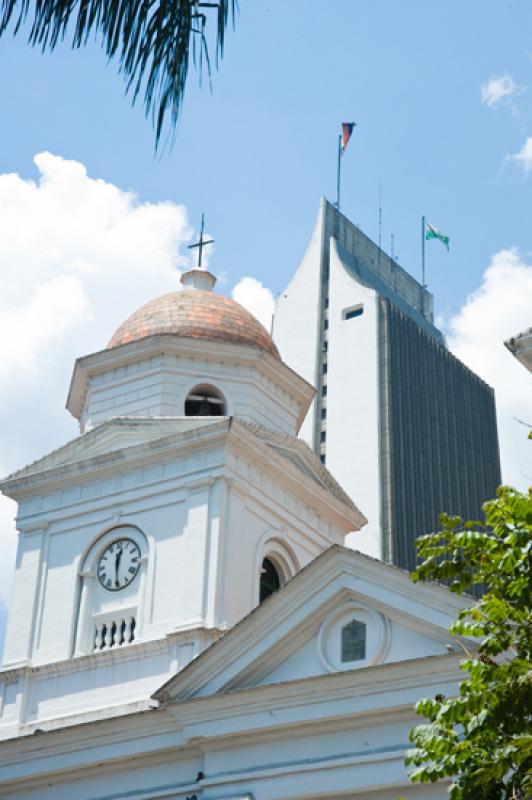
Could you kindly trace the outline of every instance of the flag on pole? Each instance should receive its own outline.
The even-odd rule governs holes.
[[[431,224],[425,221],[425,240],[436,239],[442,242],[449,252],[449,247],[450,237],[437,229]]]
[[[341,155],[343,155],[353,131],[353,130],[357,123],[351,122],[345,123],[345,122],[341,124],[342,131],[340,147],[340,151]]]

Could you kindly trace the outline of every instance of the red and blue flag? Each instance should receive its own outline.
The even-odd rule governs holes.
[[[341,138],[341,143],[340,147],[341,151],[341,156],[344,153],[354,128],[357,124],[354,122],[345,122],[341,124],[342,131]]]

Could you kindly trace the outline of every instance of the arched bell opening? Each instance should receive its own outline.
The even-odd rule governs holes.
[[[268,597],[280,588],[283,581],[279,570],[274,562],[271,558],[266,557],[263,560],[260,570],[260,578],[259,601],[261,603]]]
[[[191,390],[187,396],[185,403],[185,416],[224,416],[226,413],[226,405],[224,396],[217,388],[209,385],[198,385]]]

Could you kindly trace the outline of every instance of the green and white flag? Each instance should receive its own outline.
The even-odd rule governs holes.
[[[436,239],[440,240],[445,246],[449,251],[449,244],[450,240],[449,236],[437,230],[431,223],[425,222],[425,240]]]

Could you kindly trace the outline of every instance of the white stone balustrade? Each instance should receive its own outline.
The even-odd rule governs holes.
[[[93,650],[104,650],[123,645],[133,642],[135,638],[135,632],[136,620],[133,614],[120,614],[104,619],[100,619],[95,622],[94,629]]]

